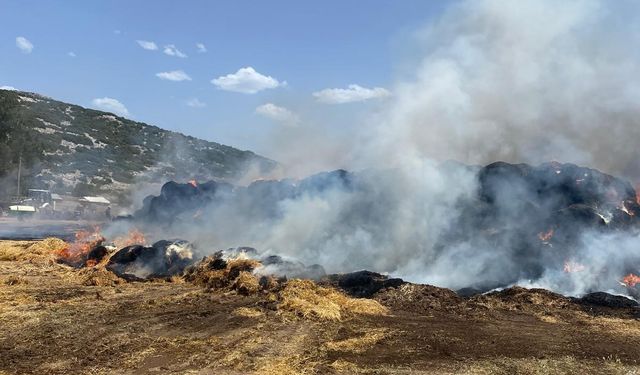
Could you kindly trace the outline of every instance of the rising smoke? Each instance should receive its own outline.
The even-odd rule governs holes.
[[[506,236],[499,242],[467,240],[442,248],[442,238],[464,219],[461,202],[474,202],[478,192],[477,169],[443,161],[454,160],[470,165],[497,161],[538,163],[554,160],[585,165],[635,180],[640,178],[639,152],[636,143],[640,138],[640,67],[636,48],[640,33],[633,19],[638,10],[636,4],[589,1],[525,1],[511,2],[487,0],[457,3],[444,16],[417,33],[421,56],[414,65],[414,72],[393,87],[393,95],[382,112],[371,116],[361,134],[328,147],[316,138],[317,131],[305,133],[304,127],[280,134],[279,143],[297,144],[300,154],[286,159],[317,166],[329,164],[359,171],[357,190],[337,184],[306,194],[287,196],[282,189],[295,189],[299,181],[293,180],[270,189],[268,182],[242,198],[221,199],[197,211],[199,225],[179,220],[162,232],[195,241],[204,254],[226,247],[253,246],[264,254],[277,254],[324,266],[327,272],[345,272],[364,268],[446,287],[458,288],[471,285],[496,286],[517,281],[517,246]],[[571,250],[598,273],[606,269],[613,279],[627,270],[639,243],[637,234],[582,232],[579,248]],[[520,279],[521,284],[541,286],[569,294],[580,294],[604,286],[590,273],[575,273],[567,283],[553,255],[536,262],[541,269]],[[529,213],[520,206],[503,205],[497,221],[503,223]],[[336,160],[313,159],[329,154]],[[512,196],[508,189],[501,191],[502,196]]]

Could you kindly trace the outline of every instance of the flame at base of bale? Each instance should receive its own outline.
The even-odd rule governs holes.
[[[59,249],[56,253],[59,262],[75,267],[80,267],[87,266],[88,256],[93,249],[99,246],[104,242],[105,238],[101,235],[99,227],[95,227],[93,231],[78,231],[75,235],[75,241]],[[89,265],[94,265],[91,261]]]

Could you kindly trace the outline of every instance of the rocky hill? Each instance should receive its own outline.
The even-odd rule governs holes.
[[[17,164],[22,160],[24,184],[35,187],[48,187],[61,193],[74,193],[78,195],[92,193],[112,194],[125,191],[136,181],[155,181],[199,179],[232,179],[237,176],[249,165],[255,163],[264,171],[274,168],[277,163],[250,152],[180,134],[104,112],[85,108],[32,93],[0,90],[0,186],[0,194],[7,195],[15,194]]]

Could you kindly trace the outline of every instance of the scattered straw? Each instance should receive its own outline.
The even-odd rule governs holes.
[[[257,308],[240,307],[240,308],[235,309],[232,314],[238,316],[250,318],[257,318],[265,316],[264,312]]]
[[[330,364],[330,368],[331,367],[339,373],[352,374],[359,372],[359,367],[354,364],[350,362],[340,359],[337,360]]]
[[[263,375],[300,375],[313,374],[318,373],[314,370],[318,363],[312,361],[308,358],[303,357],[299,355],[289,355],[291,356],[286,356],[264,359],[254,374]]]
[[[55,261],[57,251],[63,249],[68,245],[63,240],[56,238],[48,238],[41,241],[3,241],[0,245],[0,261],[19,261],[23,260],[41,262],[51,262]]]
[[[327,342],[326,345],[327,349],[334,351],[350,352],[355,353],[362,353],[371,348],[389,335],[389,331],[386,329],[374,329],[366,332],[360,336],[343,340]]]
[[[8,286],[20,285],[21,284],[28,284],[28,282],[26,278],[19,276],[9,276],[5,278],[3,278],[1,283]]]
[[[96,267],[83,268],[79,272],[79,274],[82,278],[82,284],[88,286],[114,286],[120,284],[125,281],[119,277],[112,272],[109,271],[101,266]]]
[[[291,312],[301,317],[324,320],[342,320],[343,316],[355,314],[384,315],[389,311],[377,301],[366,299],[357,299],[348,297],[342,293],[334,289],[319,286],[311,280],[300,280],[296,279],[287,282],[280,294],[279,310],[287,312]]]

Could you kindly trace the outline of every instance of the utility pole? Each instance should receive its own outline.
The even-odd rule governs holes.
[[[20,187],[21,169],[21,161],[22,161],[21,157],[21,153],[20,152],[19,161],[18,171],[17,178],[17,198],[20,199]]]

